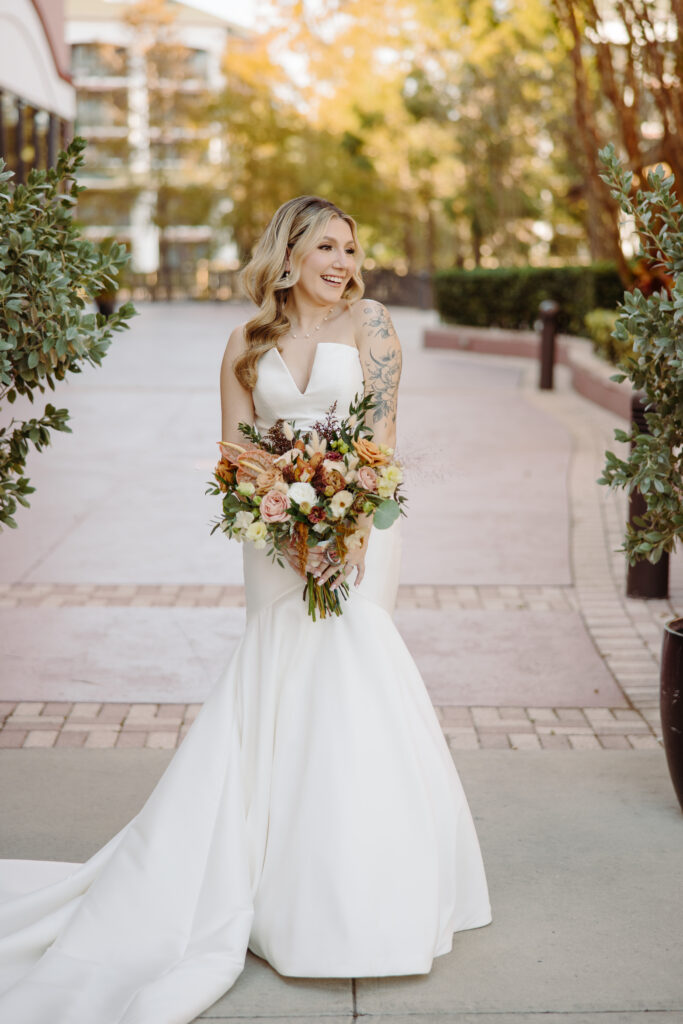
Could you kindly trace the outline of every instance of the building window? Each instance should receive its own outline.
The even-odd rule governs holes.
[[[128,117],[127,94],[126,89],[115,89],[104,93],[96,92],[79,91],[77,98],[77,124],[79,128],[95,127],[102,128],[126,126]]]
[[[71,72],[76,77],[125,77],[128,72],[128,56],[125,48],[99,43],[89,43],[85,44],[74,44],[71,48]]]

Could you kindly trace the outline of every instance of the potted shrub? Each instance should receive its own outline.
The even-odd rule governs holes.
[[[623,168],[610,144],[598,154],[607,170],[602,176],[624,213],[633,218],[641,242],[638,256],[651,261],[664,275],[660,279],[670,284],[646,294],[638,288],[625,293],[612,334],[618,346],[626,346],[630,337],[633,341],[633,356],[626,355],[619,364],[621,371],[613,380],[630,379],[635,389],[642,393],[647,432],[643,432],[634,421],[630,432],[615,430],[615,439],[632,444],[626,461],[608,450],[600,484],[640,491],[646,507],[642,515],[626,526],[623,550],[631,565],[642,558],[656,564],[665,552],[672,552],[683,533],[683,208],[676,194],[674,178],[660,166],[647,174],[647,187],[633,191],[633,174]],[[663,636],[660,695],[663,740],[673,785],[683,809],[683,618],[666,623]]]

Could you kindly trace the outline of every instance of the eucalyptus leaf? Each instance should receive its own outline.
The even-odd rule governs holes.
[[[400,514],[400,505],[393,499],[384,499],[377,507],[373,519],[374,526],[379,529],[387,529],[393,524]]]

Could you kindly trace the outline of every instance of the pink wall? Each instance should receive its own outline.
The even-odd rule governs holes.
[[[64,36],[64,0],[32,0],[43,24],[53,53],[58,70],[63,77],[68,77],[70,63],[68,49]]]

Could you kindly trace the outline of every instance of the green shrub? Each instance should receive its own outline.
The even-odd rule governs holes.
[[[113,331],[129,327],[124,321],[136,314],[130,302],[108,319],[100,314],[85,313],[86,300],[115,285],[118,273],[128,259],[123,246],[113,244],[103,252],[81,237],[72,219],[72,210],[83,187],[75,184],[74,170],[83,163],[84,139],[78,137],[59,155],[56,168],[30,171],[27,185],[11,184],[12,172],[4,171],[5,163],[0,159],[0,412],[5,400],[12,405],[18,396],[25,396],[32,404],[35,391],[55,390],[55,380],[62,380],[68,372],[80,372],[83,362],[99,366],[110,343]],[[70,431],[68,411],[47,403],[42,416],[25,420],[13,418],[0,429],[0,526],[17,526],[13,516],[18,502],[28,507],[27,494],[35,491],[24,474],[30,441],[39,452],[50,443],[50,430]]]
[[[630,336],[621,341],[614,333],[616,324],[619,314],[617,310],[603,309],[598,308],[587,314],[585,318],[585,333],[592,341],[595,352],[607,361],[616,366],[623,362],[626,358],[633,356],[633,340]]]
[[[646,432],[635,421],[629,431],[615,430],[615,440],[630,443],[626,460],[607,450],[600,485],[640,492],[646,502],[646,512],[627,524],[623,549],[631,565],[644,558],[656,564],[664,552],[671,552],[683,535],[683,314],[683,206],[676,193],[674,178],[659,165],[647,175],[642,188],[633,189],[634,173],[624,168],[611,144],[598,153],[607,173],[601,175],[624,213],[632,218],[641,244],[637,256],[663,271],[671,284],[647,295],[637,288],[624,294],[614,329],[615,339],[624,346],[633,338],[633,357],[621,360],[622,373],[614,375],[613,380],[630,379],[635,391],[644,393]]]
[[[436,272],[434,280],[434,290],[437,309],[445,322],[512,329],[532,329],[537,318],[540,301],[553,298],[560,304],[559,329],[562,333],[583,334],[586,314],[597,307],[615,309],[624,292],[615,264],[597,263],[589,266],[545,268],[529,267],[464,270],[452,269]]]

